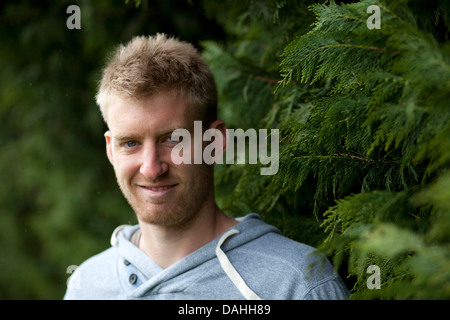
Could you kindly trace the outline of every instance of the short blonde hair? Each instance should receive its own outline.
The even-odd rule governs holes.
[[[169,90],[186,100],[190,107],[199,108],[201,120],[205,120],[209,123],[215,120],[217,116],[217,91],[214,77],[210,69],[193,45],[159,33],[155,36],[139,36],[134,38],[125,45],[119,45],[110,58],[103,72],[96,97],[96,101],[100,108],[103,117],[106,122],[109,101],[115,97],[139,99],[151,96],[163,91]]]

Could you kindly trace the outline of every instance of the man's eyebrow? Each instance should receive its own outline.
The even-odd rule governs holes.
[[[116,135],[112,137],[114,138],[113,139],[119,142],[126,141],[134,140],[138,139],[138,136],[136,135]]]
[[[135,140],[137,140],[141,137],[139,135],[131,134],[118,134],[120,135],[115,135],[114,134],[113,139],[119,142]],[[158,136],[162,136],[171,135],[175,130],[180,129],[187,129],[182,126],[175,126],[177,127],[170,128],[165,130],[158,134]]]

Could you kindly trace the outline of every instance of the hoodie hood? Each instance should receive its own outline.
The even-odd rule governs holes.
[[[159,266],[133,244],[129,240],[139,226],[132,226],[124,225],[116,228],[111,238],[111,244],[116,247],[121,258],[118,263],[119,277],[130,298],[140,298],[146,295],[151,291],[158,288],[157,293],[164,293],[168,288],[171,293],[174,289],[182,291],[198,278],[191,272],[188,276],[188,272],[214,260],[216,265],[218,259],[221,269],[246,299],[261,299],[258,295],[253,292],[227,257],[227,252],[240,247],[269,233],[281,234],[278,229],[263,222],[258,215],[253,213],[238,219],[239,223],[228,230],[223,234],[164,270]],[[178,288],[166,285],[174,280]],[[130,281],[136,279],[135,283],[130,287]],[[203,273],[195,272],[196,276]]]

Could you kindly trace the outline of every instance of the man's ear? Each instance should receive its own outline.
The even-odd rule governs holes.
[[[109,160],[112,165],[114,164],[113,159],[112,152],[111,147],[112,149],[112,138],[111,133],[110,131],[106,131],[104,135],[106,142],[106,152]]]

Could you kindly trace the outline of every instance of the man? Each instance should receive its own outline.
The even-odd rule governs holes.
[[[107,155],[114,169],[119,187],[136,214],[139,224],[135,226],[121,226],[114,231],[111,241],[112,247],[84,262],[71,277],[65,299],[344,299],[349,293],[329,262],[321,263],[313,248],[283,237],[276,228],[263,222],[256,213],[235,219],[227,215],[219,209],[214,200],[213,165],[184,163],[174,164],[172,150],[181,140],[172,134],[176,129],[184,129],[194,134],[194,121],[202,121],[204,129],[216,129],[225,136],[226,124],[217,118],[217,96],[215,82],[211,71],[193,46],[162,34],[152,37],[137,37],[117,49],[104,70],[96,100],[109,129],[105,134]],[[226,139],[215,150],[222,153],[226,147]],[[315,262],[315,268],[309,268]]]

